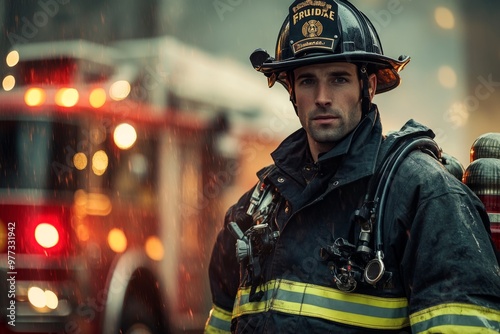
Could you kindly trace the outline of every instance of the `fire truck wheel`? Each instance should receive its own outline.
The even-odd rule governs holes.
[[[121,333],[126,334],[158,334],[165,333],[164,329],[163,329],[161,316],[157,308],[154,307],[155,303],[145,300],[145,296],[132,295],[128,298],[125,304],[122,317],[121,326]]]

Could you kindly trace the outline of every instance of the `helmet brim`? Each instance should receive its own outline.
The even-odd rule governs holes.
[[[401,56],[398,60],[382,55],[357,51],[359,52],[348,52],[341,54],[325,54],[311,53],[298,58],[287,60],[283,60],[278,62],[271,58],[266,61],[260,66],[255,69],[268,77],[269,85],[271,88],[276,81],[286,85],[283,81],[287,72],[291,71],[299,67],[316,64],[335,62],[345,62],[359,64],[365,64],[374,69],[373,73],[377,75],[377,87],[376,94],[389,91],[397,87],[401,81],[399,73],[411,60],[409,56]]]

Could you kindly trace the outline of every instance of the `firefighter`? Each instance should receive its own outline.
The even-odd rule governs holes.
[[[250,57],[253,67],[267,77],[269,86],[279,82],[285,86],[302,127],[284,140],[272,154],[274,163],[257,173],[259,182],[238,200],[226,213],[224,228],[220,232],[213,249],[209,270],[213,307],[205,328],[206,333],[442,333],[500,333],[500,270],[491,239],[488,217],[480,200],[462,183],[441,165],[439,151],[431,130],[411,119],[400,130],[384,136],[377,107],[372,101],[375,94],[390,91],[400,83],[399,73],[410,60],[406,55],[395,59],[385,56],[375,29],[366,16],[346,0],[298,0],[293,3],[279,33],[274,58],[259,48]]]

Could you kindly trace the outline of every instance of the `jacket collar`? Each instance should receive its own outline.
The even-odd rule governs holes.
[[[352,132],[341,140],[332,150],[321,155],[316,164],[321,171],[332,176],[335,171],[335,178],[343,179],[343,184],[374,174],[375,164],[382,139],[382,127],[377,106],[373,105],[371,112],[366,115]],[[285,139],[271,155],[277,167],[285,173],[302,183],[301,169],[305,164],[312,161],[309,151],[307,141],[307,136],[305,130],[301,128]]]

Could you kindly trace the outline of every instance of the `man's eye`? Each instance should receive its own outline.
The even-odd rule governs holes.
[[[334,80],[335,83],[346,83],[349,81],[344,77],[336,77]]]
[[[310,78],[304,78],[306,79],[301,79],[299,82],[300,85],[310,85],[314,83],[314,80]]]

